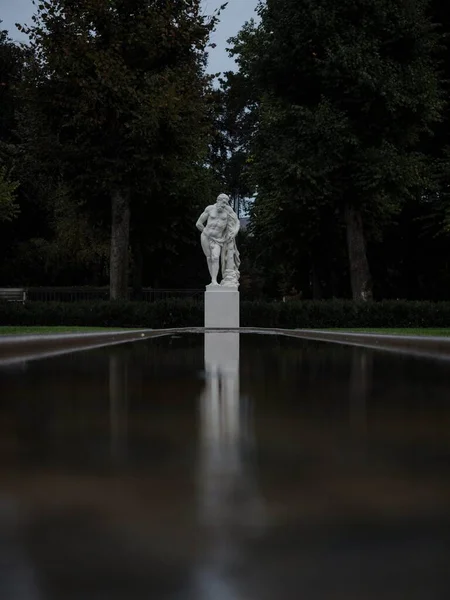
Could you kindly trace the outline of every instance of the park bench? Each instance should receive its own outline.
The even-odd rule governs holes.
[[[27,297],[26,290],[22,288],[0,288],[0,300],[3,300],[15,302],[20,302],[24,303]]]

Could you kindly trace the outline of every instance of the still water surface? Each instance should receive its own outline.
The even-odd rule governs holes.
[[[163,337],[137,343],[0,367],[0,598],[4,600],[273,600],[442,600],[450,598],[450,363],[279,336],[217,333]]]

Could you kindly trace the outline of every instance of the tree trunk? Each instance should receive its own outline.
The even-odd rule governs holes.
[[[354,300],[365,301],[372,299],[372,285],[370,271],[366,251],[366,244],[364,232],[361,212],[349,204],[345,205],[345,217],[350,271],[352,294]]]
[[[329,277],[331,298],[340,298],[341,278],[338,269],[338,261],[329,261]]]
[[[134,259],[132,280],[133,296],[133,300],[142,300],[143,296],[143,258],[142,245],[140,240],[137,240],[134,246]]]
[[[312,266],[312,272],[311,276],[312,282],[312,296],[314,300],[321,300],[323,297],[322,286],[320,278],[319,270],[316,261],[315,263],[313,259]]]
[[[130,226],[130,216],[129,195],[119,191],[115,191],[112,195],[112,218],[111,241],[110,264],[110,300],[126,300],[128,296],[129,240]]]

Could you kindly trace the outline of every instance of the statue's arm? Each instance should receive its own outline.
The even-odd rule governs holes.
[[[199,218],[196,224],[197,229],[202,232],[204,232],[203,231],[205,227],[204,225],[207,220],[209,216],[209,207],[205,209],[205,210]]]

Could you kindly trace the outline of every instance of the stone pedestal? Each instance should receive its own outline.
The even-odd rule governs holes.
[[[239,313],[240,313],[239,298],[239,292],[237,287],[229,287],[217,285],[211,285],[206,287],[205,298],[205,328],[226,328],[228,329],[239,328],[240,324]]]

